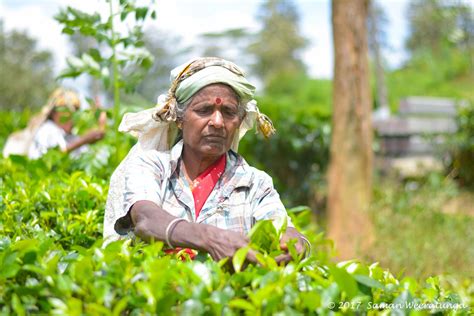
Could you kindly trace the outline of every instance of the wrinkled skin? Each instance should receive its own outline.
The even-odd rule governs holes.
[[[185,113],[183,121],[180,124],[182,129],[184,145],[183,148],[183,156],[184,164],[189,175],[192,180],[225,153],[229,150],[236,132],[242,121],[238,113],[239,102],[235,93],[230,87],[223,84],[214,84],[203,88],[194,96]]]

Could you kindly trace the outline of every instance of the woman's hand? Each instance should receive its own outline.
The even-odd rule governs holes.
[[[99,130],[105,132],[106,128],[107,120],[107,113],[104,111],[102,111],[99,116],[98,122]]]
[[[227,257],[232,257],[237,250],[248,245],[249,241],[248,237],[239,233],[232,231],[220,229],[216,227],[208,225],[200,225],[202,237],[200,238],[203,242],[202,250],[203,250],[209,253],[213,259],[217,261]],[[287,252],[276,257],[275,259],[277,263],[287,263],[292,260],[291,254],[288,251],[288,242],[293,239],[297,240],[295,247],[298,254],[303,254],[306,250],[305,243],[302,237],[304,236],[294,228],[289,226],[280,241],[280,248]],[[254,250],[250,249],[247,255],[247,260],[254,263],[257,263],[256,255]]]
[[[214,260],[218,261],[225,258],[232,258],[237,250],[249,244],[249,238],[241,233],[228,230],[221,229],[211,225],[192,223],[184,221],[180,221],[174,228],[168,237],[173,246],[196,249],[209,253]],[[139,201],[131,208],[131,219],[134,226],[136,235],[146,240],[152,239],[165,241],[165,234],[167,225],[175,218],[152,202],[148,201]],[[287,263],[292,259],[288,251],[287,243],[292,239],[297,239],[295,247],[298,254],[304,253],[305,249],[305,245],[300,233],[294,228],[288,227],[286,232],[280,240],[280,245],[281,249],[287,252],[275,258],[278,264],[282,262]],[[257,263],[256,254],[254,250],[250,249],[247,254],[247,261]]]
[[[294,239],[298,240],[297,241],[295,245],[295,248],[298,254],[300,254],[304,253],[306,249],[304,240],[300,237],[304,236],[296,230],[296,229],[292,227],[288,227],[285,233],[280,240],[280,248],[286,252],[285,254],[279,255],[279,256],[275,258],[277,262],[278,263],[282,262],[287,263],[292,259],[291,255],[288,251],[288,246],[287,244],[290,240]]]
[[[214,260],[218,261],[224,258],[231,257],[234,255],[237,250],[248,245],[249,241],[248,237],[240,233],[228,230],[224,230],[210,225],[201,225],[202,229],[203,250],[209,253]],[[247,260],[251,262],[257,262],[254,251],[250,249],[247,255]]]

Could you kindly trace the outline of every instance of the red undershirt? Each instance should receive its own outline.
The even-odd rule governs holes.
[[[197,219],[201,210],[212,191],[220,178],[224,172],[226,163],[226,156],[224,153],[217,161],[210,166],[196,178],[193,182],[191,189],[194,199],[196,219]]]

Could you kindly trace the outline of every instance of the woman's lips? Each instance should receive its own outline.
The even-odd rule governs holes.
[[[203,137],[206,137],[204,138],[211,139],[225,139],[225,137],[221,135],[207,135]]]

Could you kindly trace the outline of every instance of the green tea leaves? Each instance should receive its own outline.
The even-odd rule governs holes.
[[[197,260],[183,260],[174,255],[165,255],[162,241],[147,243],[130,239],[113,242],[102,247],[102,224],[109,175],[112,170],[108,164],[94,166],[95,173],[84,170],[58,152],[52,151],[38,161],[28,161],[14,158],[0,159],[0,165],[5,171],[0,177],[0,181],[7,189],[1,191],[0,236],[0,314],[99,314],[103,315],[206,314],[217,315],[248,314],[343,314],[398,313],[402,315],[417,312],[412,309],[390,308],[396,304],[445,302],[471,304],[466,289],[461,288],[459,294],[448,287],[444,277],[434,277],[423,282],[407,277],[400,281],[376,263],[369,266],[358,259],[332,264],[330,243],[322,233],[316,233],[308,229],[310,211],[302,208],[291,213],[293,224],[299,226],[317,250],[308,258],[301,259],[295,248],[296,240],[289,238],[282,251],[280,241],[287,231],[284,221],[276,228],[271,220],[257,222],[249,233],[250,244],[238,250],[233,257],[214,262],[207,254],[200,253]],[[289,263],[277,262],[280,255],[292,257]],[[257,264],[248,263],[249,252],[256,257]],[[104,149],[113,157],[112,149],[105,145]]]

